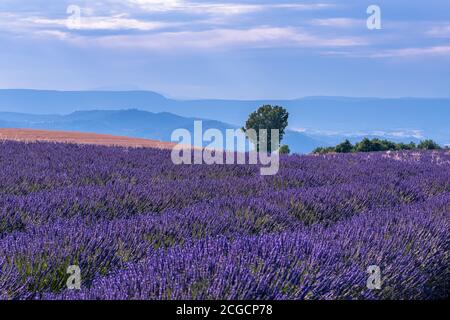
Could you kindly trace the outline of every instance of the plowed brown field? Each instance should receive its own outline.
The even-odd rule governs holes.
[[[27,129],[0,129],[0,141],[5,140],[10,140],[26,142],[35,142],[39,141],[54,142],[68,143],[85,144],[128,147],[144,147],[164,149],[171,149],[176,144],[168,142],[163,142],[154,140],[126,137],[103,134],[99,134],[75,132],[41,130]]]

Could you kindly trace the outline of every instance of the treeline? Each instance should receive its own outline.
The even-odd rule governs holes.
[[[391,141],[378,139],[377,138],[373,139],[364,138],[363,140],[353,145],[349,140],[346,140],[340,144],[334,147],[322,147],[316,148],[313,152],[314,154],[337,153],[369,152],[386,151],[413,150],[439,150],[443,148],[438,144],[432,140],[426,140],[422,141],[418,144],[412,142],[407,144],[403,143],[396,143]]]

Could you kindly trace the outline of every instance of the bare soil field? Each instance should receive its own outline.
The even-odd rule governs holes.
[[[175,144],[173,143],[154,140],[117,136],[102,134],[85,133],[77,132],[56,131],[25,129],[4,129],[0,128],[0,141],[5,140],[11,140],[25,142],[35,142],[40,141],[82,144],[129,147],[143,147],[163,149],[171,149]]]

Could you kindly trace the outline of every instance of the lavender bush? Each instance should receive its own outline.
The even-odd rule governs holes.
[[[450,154],[446,151],[405,152],[282,157],[280,171],[276,176],[260,176],[258,167],[249,165],[194,166],[174,166],[170,159],[170,151],[43,143],[2,142],[0,146],[0,299],[437,299],[448,298],[449,275]],[[366,285],[369,265],[378,265],[383,273],[381,290],[369,290]],[[81,267],[82,290],[68,290],[66,284],[70,264]]]

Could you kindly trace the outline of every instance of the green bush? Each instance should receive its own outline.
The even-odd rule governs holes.
[[[279,150],[279,154],[290,154],[290,150],[288,145],[282,145]]]
[[[338,153],[349,153],[353,151],[354,149],[354,147],[349,140],[345,140],[344,142],[340,144],[335,147],[335,151]]]
[[[343,143],[339,144],[335,147],[321,147],[317,148],[312,152],[315,154],[338,153],[363,152],[393,151],[408,150],[422,149],[423,150],[436,150],[443,149],[437,143],[432,140],[426,140],[422,141],[417,145],[413,142],[408,144],[402,143],[396,143],[391,141],[385,140],[381,140],[377,138],[373,139],[364,138],[364,139],[353,146],[349,140],[345,140]]]
[[[429,150],[440,150],[441,148],[437,143],[432,140],[424,140],[419,143],[417,147],[418,149]]]

